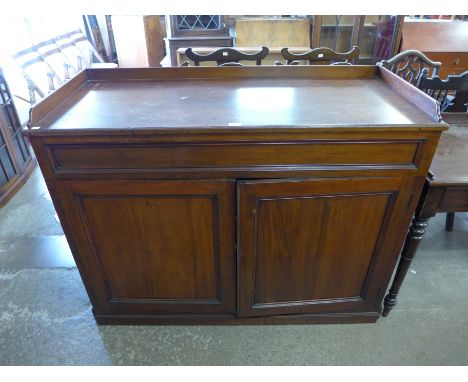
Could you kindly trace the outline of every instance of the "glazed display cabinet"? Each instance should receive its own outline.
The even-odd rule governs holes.
[[[18,116],[12,97],[11,93],[1,69],[0,70],[0,207],[4,205],[24,183],[36,164],[35,159],[32,158],[28,143],[23,136],[23,129]]]
[[[171,62],[171,66],[177,66],[177,51],[179,48],[198,47],[229,47],[233,45],[233,40],[229,34],[229,28],[223,15],[173,15],[167,16],[166,21],[169,26],[169,33],[167,40]]]
[[[380,15],[362,15],[358,16],[344,15],[328,15],[326,16],[312,16],[312,47],[327,47],[340,52],[345,52],[351,50],[353,46],[359,46],[360,50],[360,55],[359,60],[355,60],[354,64],[374,64],[382,60],[386,60],[398,53],[401,39],[401,31],[404,16]]]

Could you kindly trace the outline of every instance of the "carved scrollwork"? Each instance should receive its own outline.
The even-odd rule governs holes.
[[[441,66],[441,62],[434,62],[422,53],[416,50],[408,50],[398,54],[390,59],[382,61],[378,64],[388,69],[402,78],[406,81],[416,86],[422,74],[423,69],[427,67],[428,71],[432,70],[431,76],[436,76]]]
[[[342,53],[338,52],[326,47],[319,47],[306,52],[300,53],[294,53],[290,52],[288,48],[281,49],[281,54],[283,58],[287,60],[287,65],[298,65],[298,61],[304,60],[309,61],[309,64],[319,63],[334,64],[350,64],[349,60],[357,59],[359,58],[360,50],[358,46],[354,46],[350,51]]]
[[[238,62],[242,60],[251,61],[255,61],[257,65],[261,65],[261,61],[268,55],[269,51],[268,47],[262,47],[260,51],[250,54],[241,52],[233,48],[220,48],[215,51],[208,54],[199,54],[193,51],[192,48],[186,48],[185,54],[189,59],[193,61],[195,66],[199,66],[200,62],[212,61],[216,61],[218,66],[228,63],[232,65],[224,65],[227,66],[234,66],[231,64],[235,63],[237,67],[238,66],[243,66]]]

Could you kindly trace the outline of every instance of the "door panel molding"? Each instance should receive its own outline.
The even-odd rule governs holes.
[[[238,261],[238,313],[243,316],[252,316],[278,314],[300,314],[322,312],[330,313],[368,311],[375,307],[375,291],[369,289],[377,274],[375,264],[385,260],[381,248],[388,234],[402,182],[402,178],[344,179],[323,179],[280,181],[238,181],[238,216],[242,223],[238,223],[239,248]],[[359,224],[370,233],[370,238],[365,231],[360,235],[346,236],[346,232],[351,230],[352,224]],[[361,273],[341,267],[352,267],[355,261]],[[262,203],[272,203],[269,211],[262,211]],[[323,291],[329,291],[337,295],[323,295]],[[331,278],[338,274],[336,282]],[[287,296],[300,296],[293,299]]]
[[[232,314],[235,310],[236,291],[235,286],[234,209],[235,182],[230,181],[139,181],[130,183],[118,181],[67,181],[67,191],[60,198],[73,213],[59,216],[70,224],[81,227],[74,239],[84,267],[93,270],[93,277],[84,282],[94,284],[88,289],[95,291],[95,299],[103,313],[115,311],[135,311],[159,314],[216,313]]]

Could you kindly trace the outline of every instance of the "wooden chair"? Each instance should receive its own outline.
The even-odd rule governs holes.
[[[239,61],[255,61],[257,65],[261,65],[261,61],[268,55],[269,51],[268,47],[262,47],[260,51],[252,54],[243,53],[233,48],[221,48],[209,54],[203,55],[193,52],[192,48],[186,48],[185,54],[189,59],[193,61],[195,66],[199,66],[200,62],[204,62],[215,61],[218,66],[243,66]],[[188,66],[188,62],[187,65],[184,61],[181,66]]]
[[[32,105],[36,103],[36,94],[43,98],[49,93],[54,91],[56,87],[62,85],[78,72],[88,67],[116,68],[118,64],[110,63],[104,63],[102,58],[80,30],[76,30],[46,41],[42,41],[28,48],[20,50],[11,56],[19,67],[28,84],[29,94],[29,100],[19,97]],[[97,59],[98,63],[93,63],[94,56]]]
[[[438,101],[441,112],[468,112],[468,70],[459,75],[449,75],[446,80],[442,80],[437,76],[428,79],[428,69],[424,67],[418,85],[420,89]],[[448,212],[446,216],[446,224],[445,229],[450,233],[453,229],[455,212]]]
[[[65,79],[69,78],[86,67],[91,66],[93,59],[93,49],[94,49],[90,43],[83,40],[78,31],[72,31],[53,38],[53,41],[64,57],[66,61],[65,68]],[[102,62],[101,57],[97,54],[97,61]],[[85,43],[89,45],[88,49],[84,48]],[[71,35],[74,39],[70,38]]]
[[[417,86],[423,91],[439,102],[441,112],[468,112],[468,70],[459,75],[449,75],[446,80],[442,80],[437,76],[430,78],[428,76],[428,69],[424,67]]]
[[[435,62],[431,60],[421,52],[416,50],[408,50],[400,53],[388,60],[384,60],[376,64],[382,66],[396,74],[408,82],[417,87],[423,68],[428,68],[428,77],[433,77],[437,75],[441,66],[441,62]]]
[[[356,60],[359,58],[360,50],[358,46],[354,46],[350,51],[344,53],[340,53],[326,47],[319,47],[303,53],[291,53],[288,48],[282,48],[281,53],[282,57],[287,60],[287,65],[298,65],[300,61],[308,61],[310,65],[351,65],[351,60]]]
[[[60,86],[63,82],[61,75],[56,72],[49,62],[44,59],[34,46],[17,52],[12,57],[22,72],[22,73],[28,84],[30,101],[31,104],[36,103],[36,93],[42,98],[55,89],[56,85]]]
[[[52,88],[49,90],[54,90],[56,85],[60,86],[62,84],[70,78],[70,70],[69,70],[72,66],[72,64],[62,52],[52,39],[50,40],[44,41],[32,47],[41,58],[52,69],[54,74],[53,79]]]

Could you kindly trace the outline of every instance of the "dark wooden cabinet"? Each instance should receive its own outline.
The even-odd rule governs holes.
[[[369,64],[374,64],[380,61],[388,59],[398,53],[401,37],[401,27],[405,16],[389,15],[326,15],[316,16],[312,16],[312,24],[311,45],[313,48],[320,47],[327,47],[336,51],[345,52],[351,50],[353,46],[359,46],[360,50],[360,54],[359,59],[355,59],[353,63],[362,65]]]
[[[177,59],[177,51],[179,48],[200,47],[228,47],[233,46],[233,39],[229,34],[229,27],[223,15],[175,15],[166,17],[166,21],[170,27],[170,34],[167,38],[167,42],[169,50],[170,60],[172,66],[178,66]]]
[[[371,312],[378,309],[380,298],[379,281],[385,273],[386,259],[384,252],[395,238],[391,235],[398,229],[403,207],[409,203],[411,195],[406,192],[408,184],[401,178],[355,178],[346,180],[333,178],[329,179],[265,181],[244,181],[239,183],[238,190],[239,203],[238,224],[240,252],[238,268],[239,278],[239,313],[246,316],[311,313],[356,312]]]
[[[199,67],[134,70],[87,70],[34,107],[28,133],[99,323],[264,323],[373,322],[379,317],[380,307],[440,135],[446,125],[438,120],[437,102],[384,68],[372,66],[276,67]],[[102,106],[112,104],[112,112]]]
[[[36,163],[30,152],[29,144],[23,136],[23,129],[18,116],[13,100],[12,95],[6,81],[0,68],[0,207],[6,203],[14,194],[26,180]]]
[[[401,51],[413,49],[421,51],[433,61],[443,63],[438,74],[443,80],[449,75],[458,75],[468,70],[468,22],[464,21],[415,19],[407,19],[403,22]]]
[[[87,254],[82,257],[85,273],[92,276],[89,280],[91,293],[95,302],[94,314],[110,314],[114,312],[179,313],[235,313],[235,279],[234,212],[235,183],[228,181],[136,181],[131,182],[113,181],[72,181],[59,184],[60,205],[67,213],[64,217],[66,227],[81,227],[71,233],[80,253]]]

